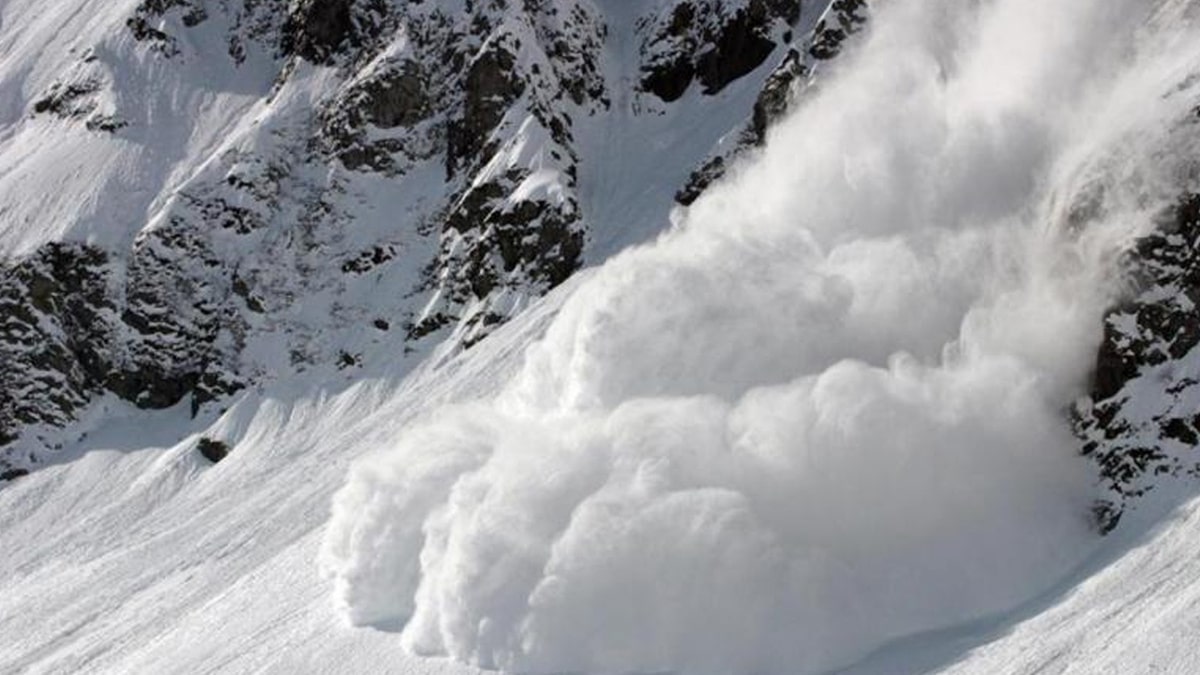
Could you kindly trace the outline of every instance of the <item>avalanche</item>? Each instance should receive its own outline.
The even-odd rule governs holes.
[[[1064,406],[1085,392],[1104,310],[1118,294],[1115,255],[1169,206],[1190,159],[1170,130],[1191,111],[1197,83],[1177,78],[1200,59],[1191,26],[1163,20],[1171,4],[1007,1],[991,3],[901,2],[883,5],[867,43],[770,136],[765,152],[698,201],[674,231],[610,260],[575,290],[513,378],[490,400],[440,409],[404,432],[394,447],[357,462],[335,504],[324,555],[344,610],[353,623],[396,631],[409,650],[517,672],[821,672],[850,662],[896,637],[974,620],[1012,607],[1052,586],[1085,560],[1097,545],[1087,510],[1100,494],[1071,434]]]
[[[710,96],[692,71],[672,102],[639,90],[638,39],[673,20],[666,0],[637,15],[631,2],[564,1],[586,29],[576,44],[598,53],[609,103],[561,104],[575,116],[569,145],[542,126],[539,84],[507,104],[475,157],[364,156],[405,170],[352,173],[356,153],[446,140],[437,126],[357,127],[343,113],[419,38],[398,33],[348,81],[316,43],[285,77],[253,38],[258,21],[230,19],[229,4],[162,3],[171,32],[205,6],[210,22],[154,43],[183,62],[169,67],[128,41],[122,12],[82,31],[101,3],[67,0],[52,10],[15,0],[0,4],[0,90],[19,92],[25,68],[41,93],[58,75],[25,41],[70,49],[69,33],[116,48],[99,56],[108,74],[79,120],[1,117],[0,156],[79,185],[54,152],[94,150],[83,170],[134,192],[135,222],[112,222],[123,211],[104,189],[30,196],[18,169],[0,175],[0,196],[30,197],[0,231],[5,256],[62,239],[153,251],[172,227],[212,239],[183,272],[211,274],[252,332],[244,358],[258,368],[239,390],[202,405],[143,411],[114,391],[93,392],[34,473],[0,485],[0,671],[37,673],[306,672],[476,675],[487,669],[536,673],[990,673],[1195,671],[1196,529],[1200,503],[1187,482],[1164,483],[1108,537],[1099,537],[1092,508],[1107,495],[1071,427],[1072,404],[1087,396],[1107,313],[1128,294],[1123,257],[1197,181],[1200,4],[1191,0],[879,0],[859,41],[819,69],[759,150],[725,134],[748,116],[775,60]],[[577,206],[593,264],[553,289],[523,286],[522,271],[466,301],[451,296],[490,229],[429,233],[389,215],[461,208],[476,187],[501,185],[509,207],[527,198]],[[351,318],[367,326],[386,311],[464,312],[419,350],[404,330],[328,327]],[[473,51],[519,36],[522,71],[553,79],[539,46],[548,26],[497,13],[498,37]],[[673,192],[705,156],[723,158],[725,177],[667,217]],[[266,224],[249,235],[212,226],[201,212],[226,198]],[[423,265],[445,252],[445,285],[408,294]],[[183,117],[201,110],[160,145],[144,135],[151,119]],[[349,371],[323,362],[288,363],[297,344],[324,358],[351,347]],[[165,72],[164,89],[140,108],[130,81]],[[246,59],[242,77],[196,57],[213,49]],[[230,455],[213,465],[195,449],[203,437],[228,443]],[[428,18],[461,5],[427,0],[407,7]],[[355,132],[339,140],[304,126],[338,123]],[[312,138],[337,144],[333,157],[307,155]],[[40,230],[39,204],[70,219]],[[280,174],[271,194],[252,195],[254,180]],[[86,135],[91,117],[128,126]],[[805,34],[821,15],[806,4],[798,24]],[[509,322],[470,324],[494,309]],[[396,231],[417,243],[388,249]],[[754,0],[703,5],[748,8]],[[328,221],[292,220],[319,211]]]

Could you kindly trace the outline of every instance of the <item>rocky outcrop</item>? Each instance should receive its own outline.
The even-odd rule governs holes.
[[[694,85],[705,95],[717,94],[782,51],[801,12],[801,0],[690,0],[647,7],[633,25],[614,25],[588,0],[530,0],[520,3],[363,0],[142,0],[121,29],[157,68],[204,67],[232,80],[250,58],[254,69],[276,68],[274,89],[262,102],[254,128],[191,170],[183,184],[163,199],[134,242],[119,248],[53,243],[0,269],[0,470],[23,470],[36,464],[77,416],[100,395],[112,395],[148,409],[187,403],[193,411],[263,379],[311,368],[358,369],[394,325],[414,351],[444,339],[468,349],[535,298],[568,279],[587,261],[589,226],[580,195],[580,127],[613,112],[614,101],[639,101],[628,114],[643,114],[641,103],[654,97],[661,106]],[[86,51],[76,66],[33,100],[29,114],[80,123],[95,131],[118,132],[126,125],[113,102],[132,100],[119,92],[124,75]],[[744,111],[749,127],[756,130],[782,111],[798,70],[777,69],[757,107]],[[611,52],[615,44],[636,48],[630,93],[610,90],[628,84],[614,73]],[[315,73],[327,84],[300,83],[304,106],[279,106],[293,82]],[[687,71],[672,83],[655,74],[676,61]],[[228,59],[200,52],[225,34]]]
[[[720,147],[694,172],[676,194],[676,202],[688,206],[713,182],[721,177],[738,158],[750,149],[764,144],[768,127],[785,114],[795,98],[802,96],[805,89],[815,83],[822,63],[838,56],[851,38],[865,29],[869,16],[869,7],[866,0],[834,0],[825,10],[810,33],[789,46],[766,80],[757,98],[751,116],[741,128],[731,133],[731,140]],[[790,44],[793,38],[789,31],[785,36]]]
[[[52,244],[15,265],[0,270],[0,446],[16,441],[26,426],[61,426],[72,419],[107,379],[112,356],[109,347],[120,342],[111,332],[116,309],[109,293],[110,272],[109,257],[102,251],[82,245]],[[25,457],[4,459],[0,470],[37,459],[27,453]]]
[[[1096,515],[1103,531],[1114,528],[1130,501],[1151,491],[1159,477],[1200,476],[1200,361],[1194,352],[1200,340],[1200,240],[1200,194],[1185,193],[1153,232],[1136,243],[1124,260],[1133,286],[1129,299],[1114,307],[1105,318],[1103,340],[1099,349],[1090,396],[1075,407],[1075,430],[1083,444],[1083,453],[1097,462],[1100,478],[1112,496],[1096,505]]]
[[[778,43],[791,41],[790,30],[799,18],[801,6],[799,0],[752,0],[736,8],[716,0],[681,0],[663,8],[662,13],[644,22],[641,27],[644,45],[642,51],[646,56],[641,68],[641,88],[667,102],[676,101],[695,82],[699,83],[704,94],[711,95],[720,92],[725,86],[759,67],[776,48]]]
[[[285,56],[296,55],[313,63],[324,64],[332,63],[339,54],[354,54],[375,42],[380,36],[388,22],[391,4],[383,0],[300,0],[291,4],[282,28],[280,51]]]
[[[461,114],[451,119],[447,131],[448,146],[446,160],[447,174],[452,177],[458,169],[467,168],[485,152],[485,147],[493,131],[497,129],[510,106],[524,91],[525,85],[515,69],[516,58],[512,52],[514,46],[501,36],[496,42],[489,44],[471,60],[464,84],[465,98]]]
[[[89,131],[113,133],[127,126],[127,122],[120,118],[106,93],[112,86],[111,75],[100,66],[95,54],[89,50],[75,65],[71,72],[53,83],[34,100],[31,112],[35,116],[48,115],[70,122],[82,122]]]
[[[197,442],[197,449],[203,457],[214,464],[218,463],[227,457],[231,450],[228,444],[222,441],[204,437]]]
[[[823,61],[833,59],[841,53],[847,40],[862,29],[868,20],[868,8],[867,0],[834,0],[814,30],[813,37],[808,48],[808,54],[814,59]]]
[[[166,408],[191,396],[193,411],[206,402],[240,389],[241,383],[223,367],[229,363],[218,354],[218,335],[229,327],[200,288],[177,284],[158,248],[161,242],[148,240],[136,247],[126,268],[105,251],[82,244],[50,244],[17,264],[0,271],[0,447],[29,434],[22,457],[0,457],[4,466],[29,465],[54,442],[37,430],[63,426],[72,420],[98,393],[110,392],[142,408]]]

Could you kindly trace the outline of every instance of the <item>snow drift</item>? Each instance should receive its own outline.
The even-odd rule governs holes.
[[[1095,496],[1089,465],[1079,457],[1063,410],[1085,387],[1104,309],[1114,298],[1117,253],[1169,203],[1186,171],[1169,131],[1194,105],[1199,85],[1182,77],[1200,65],[1192,2],[1129,0],[896,1],[881,4],[871,35],[775,131],[762,155],[704,197],[659,241],[615,257],[578,287],[503,393],[491,400],[442,409],[407,431],[392,450],[358,461],[336,500],[323,556],[349,620],[398,632],[408,649],[492,667],[531,672],[815,672],[842,664],[897,636],[956,623],[1010,607],[1053,583],[1085,557],[1095,540],[1087,509]]]

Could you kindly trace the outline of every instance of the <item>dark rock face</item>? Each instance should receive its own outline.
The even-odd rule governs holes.
[[[305,0],[297,4],[284,23],[281,50],[286,55],[295,54],[314,63],[326,63],[343,42],[353,36],[354,26],[351,13],[352,0]]]
[[[426,92],[426,84],[419,65],[413,62],[407,62],[398,69],[387,76],[372,80],[364,86],[362,104],[356,109],[361,110],[366,121],[378,127],[388,129],[401,126],[412,126],[420,122],[430,114]]]
[[[667,102],[676,100],[683,95],[694,79],[695,74],[694,53],[685,47],[675,49],[672,53],[645,67],[642,82],[642,88]],[[657,35],[657,40],[675,42],[683,44],[693,29],[696,18],[696,10],[690,2],[681,2],[675,6],[665,30]]]
[[[467,349],[509,318],[522,304],[560,284],[584,264],[588,225],[579,200],[577,125],[613,106],[609,27],[594,3],[577,0],[525,0],[521,3],[360,0],[141,0],[125,24],[140,48],[168,69],[221,56],[202,52],[212,41],[188,39],[192,26],[228,29],[228,61],[210,64],[234,74],[248,59],[275,72],[275,89],[263,102],[267,111],[292,78],[305,76],[299,59],[328,67],[329,85],[304,113],[273,122],[271,137],[224,150],[178,187],[136,241],[109,251],[81,244],[52,244],[0,267],[0,470],[25,470],[56,445],[64,428],[103,393],[151,409],[190,401],[193,411],[284,370],[360,367],[372,342],[398,326],[410,344],[451,336],[455,345]],[[763,64],[789,36],[799,16],[800,0],[681,0],[663,11],[650,7],[630,38],[648,87],[633,93],[639,104],[676,98],[694,84],[713,94]],[[121,83],[111,64],[91,50],[33,101],[30,112],[111,133],[123,129]],[[376,187],[412,178],[422,188],[415,213],[396,213],[396,229],[353,227]],[[356,292],[384,284],[395,286],[397,301],[379,306],[356,305]],[[786,106],[788,83],[781,83],[755,116],[767,119]],[[708,167],[715,176],[725,169],[719,156]],[[314,297],[329,301],[317,311],[306,304]]]
[[[38,114],[49,113],[63,118],[83,117],[95,110],[95,103],[87,99],[100,89],[100,83],[94,80],[86,80],[81,82],[67,84],[57,83],[39,100],[34,105],[34,112]]]
[[[46,115],[69,121],[83,122],[88,131],[113,133],[127,126],[127,122],[119,118],[114,111],[104,109],[100,102],[100,94],[108,85],[102,72],[96,68],[94,54],[89,53],[67,77],[52,84],[32,105],[33,115]]]
[[[217,321],[214,312],[205,317],[203,302],[193,299],[185,303],[163,291],[173,284],[160,276],[163,269],[153,246],[142,246],[134,250],[124,286],[115,263],[106,252],[86,245],[52,243],[14,266],[0,271],[0,446],[17,440],[25,426],[57,427],[68,423],[98,393],[108,391],[143,408],[168,408],[191,394],[194,410],[202,403],[240,388],[241,384],[216,364],[221,361],[214,348]],[[190,304],[194,312],[180,311]]]
[[[41,424],[55,426],[65,424],[84,406],[108,372],[108,347],[114,340],[108,325],[114,308],[107,293],[108,257],[101,251],[80,245],[51,244],[16,266],[0,271],[0,445],[16,440],[23,426]]]
[[[1200,343],[1200,236],[1200,195],[1188,193],[1181,196],[1176,206],[1164,216],[1156,231],[1136,243],[1124,260],[1133,285],[1129,299],[1113,308],[1105,318],[1104,335],[1097,357],[1091,395],[1075,409],[1075,430],[1083,444],[1083,452],[1097,463],[1102,481],[1113,496],[1095,507],[1101,530],[1115,528],[1128,501],[1151,490],[1154,476],[1200,475],[1200,406],[1200,366],[1187,357]],[[1129,406],[1132,394],[1128,387],[1144,383],[1160,398],[1150,410],[1140,410],[1147,406]]]
[[[225,442],[204,437],[198,440],[197,449],[206,459],[215,464],[227,457],[231,449]]]
[[[330,64],[339,56],[353,56],[358,51],[374,43],[389,24],[389,3],[385,0],[300,0],[289,7],[281,28],[280,53],[286,56],[297,56],[313,63]],[[253,0],[242,0],[249,3]]]
[[[775,49],[778,43],[776,33],[785,31],[797,22],[801,3],[797,0],[751,0],[746,6],[730,12],[721,3],[710,0],[681,0],[653,24],[646,27],[646,46],[643,51],[648,57],[642,68],[641,88],[666,102],[677,101],[694,81],[698,81],[706,95],[716,94],[730,83],[759,67]]]
[[[173,12],[179,12],[182,25],[192,27],[200,24],[209,17],[202,0],[142,0],[126,23],[134,38],[140,42],[148,43],[157,51],[168,56],[176,56],[179,52],[178,46],[174,37],[156,26],[166,14]],[[253,0],[248,0],[248,4],[253,4]]]
[[[835,0],[831,5],[827,15],[823,17],[814,31],[814,37],[807,52],[814,58],[820,60],[828,60],[834,58],[840,54],[847,39],[862,29],[867,22],[868,0]]]
[[[813,82],[820,64],[838,56],[851,38],[865,28],[869,17],[869,7],[866,0],[835,0],[829,6],[810,34],[797,44],[790,46],[768,78],[759,94],[749,121],[741,130],[735,142],[718,154],[710,156],[689,178],[687,182],[675,195],[676,202],[688,206],[713,182],[719,179],[733,162],[748,149],[765,143],[768,127],[786,114],[794,98]],[[776,5],[783,12],[791,9],[787,5]]]
[[[469,68],[465,83],[465,104],[461,117],[451,122],[448,129],[447,174],[451,176],[471,159],[483,153],[487,137],[499,124],[504,113],[515,99],[523,93],[524,85],[514,72],[515,58],[503,45],[496,44],[478,55]]]
[[[810,69],[803,61],[799,52],[794,49],[790,49],[778,67],[773,71],[755,103],[750,128],[755,144],[760,145],[765,142],[767,129],[770,124],[779,119],[787,112],[790,102],[789,98],[794,86],[809,75]]]
[[[715,38],[711,47],[699,54],[696,61],[696,73],[706,95],[716,94],[731,82],[754,70],[766,60],[777,44],[768,37],[767,27],[772,17],[768,13],[766,4],[752,2],[747,9],[737,12],[731,20],[723,26]],[[786,13],[793,15],[797,13],[785,8]],[[798,11],[798,3],[794,6]]]
[[[243,319],[232,305],[236,300],[229,295],[235,280],[202,243],[182,228],[168,226],[137,242],[127,269],[121,322],[130,329],[127,364],[106,381],[106,388],[141,407],[154,408],[169,407],[191,395],[193,414],[205,402],[240,389],[244,385],[232,373],[236,356],[217,346],[222,332],[238,333]],[[204,261],[198,268],[180,261]],[[237,349],[237,340],[232,340],[224,349]],[[217,272],[200,276],[195,273],[196,269]]]
[[[715,181],[725,174],[727,168],[725,155],[717,155],[710,158],[700,167],[690,175],[685,185],[677,191],[674,198],[676,202],[685,206],[691,204]]]

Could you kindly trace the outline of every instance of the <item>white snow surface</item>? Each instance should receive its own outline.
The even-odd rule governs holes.
[[[667,234],[578,276],[463,355],[435,354],[416,371],[381,361],[353,385],[316,375],[294,375],[243,395],[220,416],[191,420],[183,410],[147,414],[110,400],[96,407],[92,429],[45,468],[0,489],[0,671],[42,673],[323,672],[476,673],[480,667],[540,672],[867,673],[1195,672],[1199,504],[1180,494],[1101,541],[1088,526],[1092,470],[1076,453],[1062,410],[1083,389],[1110,293],[1114,255],[1172,197],[1184,153],[1170,131],[1195,101],[1200,54],[1192,3],[1179,0],[998,0],[988,3],[892,0],[881,4],[870,35],[773,134],[765,151],[696,203]],[[215,466],[194,452],[199,435],[227,439],[235,451]],[[1067,227],[1081,200],[1101,200],[1086,228]],[[61,235],[21,230],[4,241],[16,248]],[[6,24],[22,5],[0,4]]]
[[[168,67],[130,38],[124,23],[139,0],[81,0],[73,2],[45,2],[41,0],[6,0],[0,6],[0,87],[5,99],[0,115],[0,150],[5,160],[0,176],[0,255],[23,255],[45,242],[66,239],[119,247],[128,243],[162,205],[163,197],[174,193],[199,166],[225,146],[270,88],[276,71],[256,50],[237,72],[192,57],[195,47],[185,52],[183,67]],[[83,125],[48,115],[32,116],[33,103],[54,84],[85,82],[99,83],[100,112],[119,110],[123,120],[133,125],[119,141],[87,130]],[[196,39],[209,42],[204,51],[223,53],[219,30],[195,32]]]

